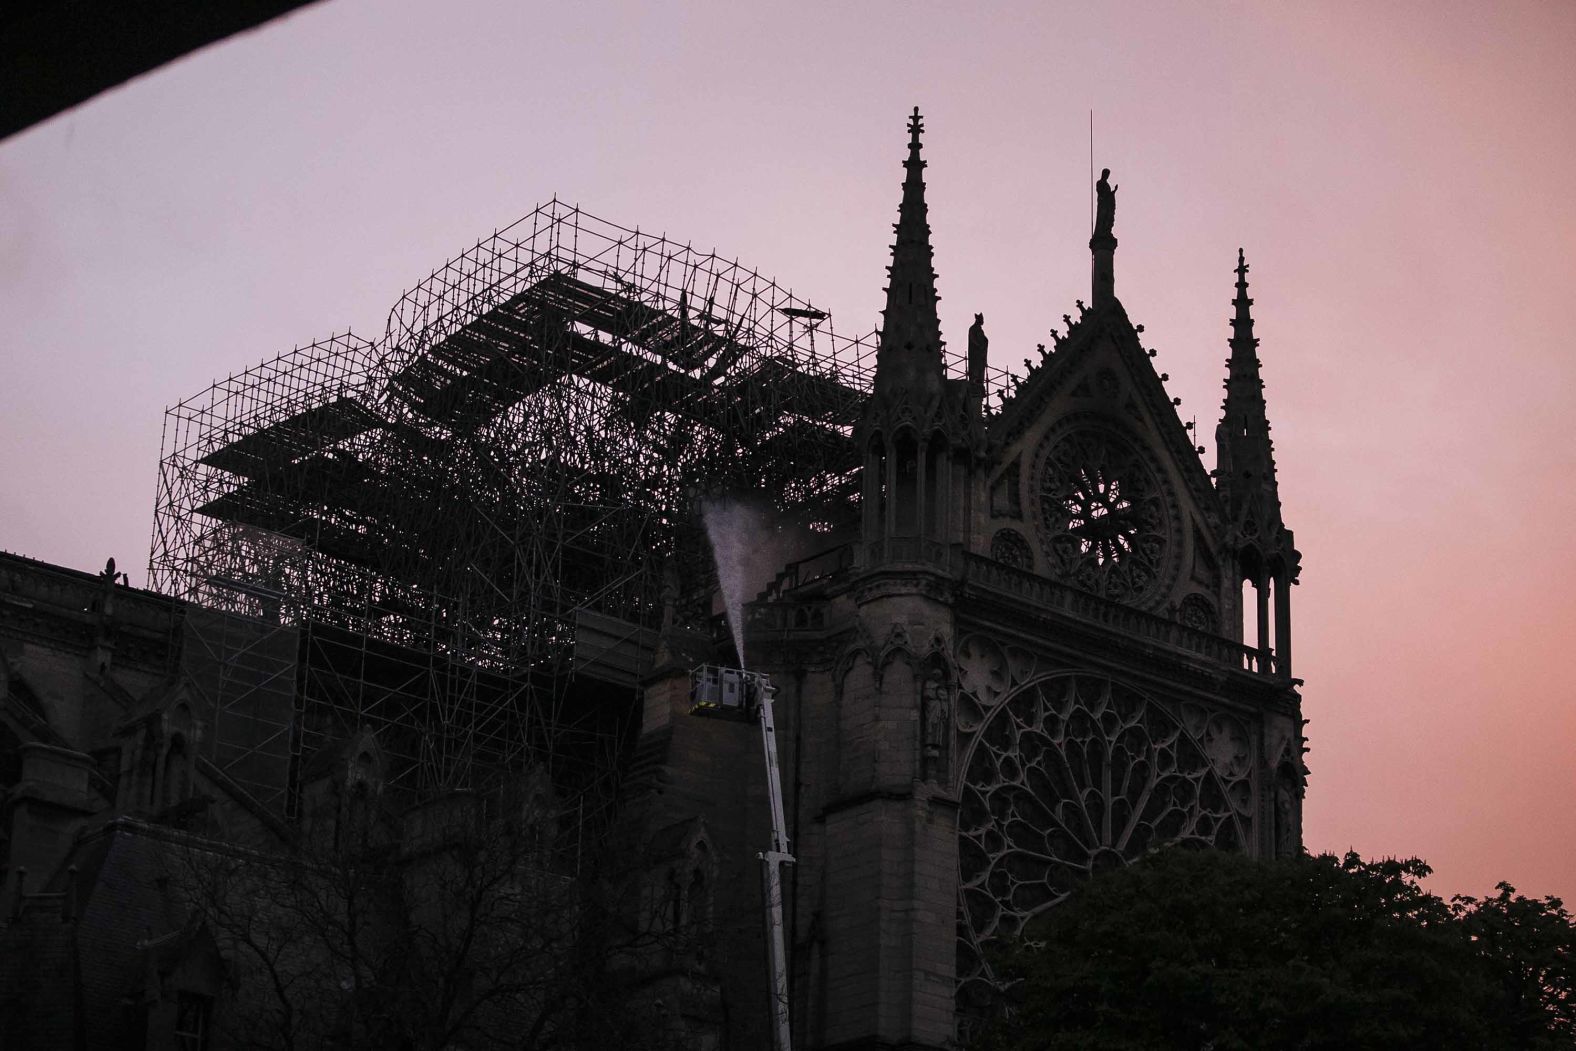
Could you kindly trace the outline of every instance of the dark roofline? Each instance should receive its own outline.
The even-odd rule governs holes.
[[[122,83],[233,34],[258,27],[313,0],[141,0],[136,4],[105,3],[100,0],[58,0],[48,3],[13,3],[0,7],[0,140],[56,115]]]

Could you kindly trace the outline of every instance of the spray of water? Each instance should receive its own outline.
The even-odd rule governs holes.
[[[752,560],[752,533],[760,532],[761,524],[751,510],[740,504],[712,500],[702,507],[702,516],[716,563],[718,580],[728,621],[741,669],[745,667],[743,632],[743,606],[746,600]]]

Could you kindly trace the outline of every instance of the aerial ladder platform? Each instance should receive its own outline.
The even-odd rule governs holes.
[[[794,863],[786,827],[773,714],[774,687],[766,674],[704,664],[691,672],[691,713],[746,719],[755,718],[760,730],[771,821],[771,842],[767,850],[757,853],[763,864],[764,918],[772,996],[773,1021],[776,1051],[792,1051],[781,866]]]

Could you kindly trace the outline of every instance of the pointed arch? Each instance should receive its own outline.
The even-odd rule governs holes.
[[[903,537],[918,536],[920,531],[920,519],[923,509],[921,442],[916,428],[908,421],[895,428],[892,440],[888,474],[891,480],[887,519],[887,533],[889,537]]]
[[[165,748],[159,773],[159,809],[166,809],[184,801],[190,794],[191,757],[188,746],[188,738],[184,732],[177,731],[170,736]]]

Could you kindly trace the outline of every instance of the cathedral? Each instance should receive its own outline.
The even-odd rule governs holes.
[[[661,948],[618,947],[598,965],[666,1046],[709,1050],[772,1047],[775,1015],[801,1049],[940,1051],[961,1046],[996,988],[989,949],[1092,877],[1177,841],[1272,858],[1301,850],[1304,729],[1292,657],[1290,592],[1301,562],[1281,512],[1244,255],[1239,252],[1214,471],[1205,467],[1115,289],[1115,185],[1100,177],[1088,296],[1024,375],[1002,382],[978,313],[958,359],[942,342],[918,110],[912,114],[882,322],[870,346],[834,339],[826,313],[727,261],[589,218],[555,202],[458,258],[399,301],[382,342],[343,336],[284,355],[170,410],[148,591],[129,587],[112,563],[96,575],[0,554],[0,823],[4,853],[0,1021],[43,1046],[230,1047],[225,1013],[247,987],[244,946],[193,907],[170,857],[226,857],[243,871],[325,837],[344,858],[345,832],[387,814],[370,856],[404,875],[433,868],[435,828],[480,814],[553,813],[526,867],[568,889],[556,925],[588,925],[593,898],[657,916]],[[718,667],[748,668],[773,684],[775,777],[768,777],[761,726],[697,705],[698,685]],[[342,1005],[321,1046],[351,1045],[372,1008]],[[618,844],[633,871],[621,877],[585,875],[595,842]],[[780,905],[785,1000],[772,996],[770,897]],[[761,489],[778,497],[747,515],[712,517],[703,507]],[[765,573],[740,595],[723,556],[731,547]],[[762,879],[762,853],[790,856],[775,894]],[[545,1007],[518,1002],[508,1024]]]
[[[986,1004],[993,979],[985,949],[1093,875],[1178,840],[1269,857],[1300,851],[1304,772],[1301,703],[1291,671],[1290,591],[1300,560],[1281,514],[1247,281],[1240,252],[1216,471],[1206,471],[1114,289],[1114,191],[1103,177],[1092,251],[1092,300],[998,407],[984,404],[986,337],[976,314],[964,376],[949,376],[943,364],[918,112],[913,115],[873,387],[854,431],[862,458],[859,537],[848,548],[788,566],[747,610],[743,657],[777,684],[783,786],[796,862],[785,889],[794,1036],[804,1048],[945,1048]],[[663,769],[660,811],[668,819],[703,816],[712,854],[740,866],[724,883],[744,886],[755,851],[771,840],[750,731],[687,717],[687,669],[675,665],[649,682],[641,745]],[[723,977],[765,987],[761,972]],[[725,907],[748,911],[749,892]]]

